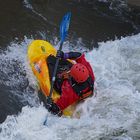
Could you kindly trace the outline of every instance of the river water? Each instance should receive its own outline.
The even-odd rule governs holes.
[[[0,15],[1,19],[0,28],[0,83],[0,122],[2,123],[0,126],[0,139],[5,140],[30,140],[34,139],[38,140],[53,139],[64,139],[71,140],[69,139],[82,140],[86,139],[103,140],[119,140],[140,139],[139,117],[140,113],[139,104],[140,97],[139,93],[140,89],[139,74],[140,66],[139,62],[140,58],[139,55],[140,51],[139,46],[140,39],[139,28],[140,23],[138,17],[139,13],[134,13],[127,5],[125,1],[113,0],[77,0],[69,1],[59,0],[59,2],[55,0],[28,0],[18,1],[14,0],[10,1],[6,0],[1,2],[0,7],[1,10]],[[86,57],[91,64],[95,72],[96,78],[96,82],[97,96],[78,106],[77,110],[82,110],[83,113],[80,119],[59,118],[52,116],[39,104],[36,88],[36,81],[33,76],[27,61],[27,47],[33,39],[43,39],[47,40],[57,47],[59,40],[59,24],[63,15],[68,11],[72,11],[72,21],[71,21],[69,34],[67,40],[64,45],[64,51],[75,50],[83,52],[86,52]],[[42,125],[47,116],[47,126]]]

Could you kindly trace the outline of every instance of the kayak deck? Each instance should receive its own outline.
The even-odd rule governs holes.
[[[49,70],[46,61],[46,60],[49,55],[53,55],[56,56],[57,51],[49,42],[42,40],[35,40],[31,42],[31,43],[28,47],[28,59],[32,70],[38,82],[39,86],[41,90],[45,96],[48,96],[50,92],[50,89],[51,85],[50,86]],[[75,104],[70,106],[63,111],[63,114],[66,116],[72,116],[73,113],[75,109]],[[52,99],[55,101],[60,97],[59,93],[58,93],[54,90],[53,89]]]

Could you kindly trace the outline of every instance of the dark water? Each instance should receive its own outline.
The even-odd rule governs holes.
[[[82,38],[83,42],[88,48],[92,49],[94,45],[97,48],[97,42],[99,42],[117,38],[134,34],[139,32],[139,12],[136,12],[129,7],[121,1],[117,0],[114,2],[100,2],[96,0],[73,0],[69,1],[63,0],[23,0],[2,0],[0,6],[0,50],[5,50],[7,46],[11,41],[18,40],[19,42],[23,40],[25,36],[30,38],[31,36],[35,39],[45,39],[50,40],[55,37],[59,37],[59,24],[62,17],[67,11],[72,11],[72,19],[69,33],[68,40],[74,44],[74,43],[78,38]],[[30,93],[32,90],[28,85],[28,79],[24,79],[25,83],[17,87],[3,84],[5,80],[9,75],[9,73],[5,74],[1,68],[0,73],[1,80],[0,85],[0,122],[4,121],[7,115],[11,114],[15,114],[19,112],[24,105],[29,103],[21,101],[21,96],[17,96],[23,94],[25,88],[26,90],[28,86]],[[21,72],[22,77],[24,77],[24,71],[16,68],[14,72]],[[45,38],[41,35],[45,33]],[[8,65],[9,62],[4,62]]]

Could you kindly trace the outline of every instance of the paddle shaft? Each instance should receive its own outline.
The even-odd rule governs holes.
[[[52,96],[54,83],[55,81],[57,69],[59,62],[60,58],[57,58],[56,61],[53,73],[51,83],[50,93],[48,97],[49,98],[53,97]],[[61,51],[62,50],[63,42],[61,42],[60,45],[59,51]]]
[[[62,49],[63,43],[66,37],[69,27],[71,15],[71,12],[67,12],[69,13],[65,14],[62,20],[60,27],[60,31],[61,41],[59,49],[60,52]],[[48,97],[49,98],[51,99],[53,91],[53,87],[55,82],[57,69],[59,62],[60,58],[58,57],[57,56],[56,61],[53,73],[51,81],[51,84],[50,93]]]

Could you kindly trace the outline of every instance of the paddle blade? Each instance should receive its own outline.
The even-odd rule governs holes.
[[[70,20],[71,16],[71,12],[67,12],[69,13],[65,14],[61,22],[60,27],[60,32],[61,42],[64,42],[65,39],[68,31],[69,30]]]

